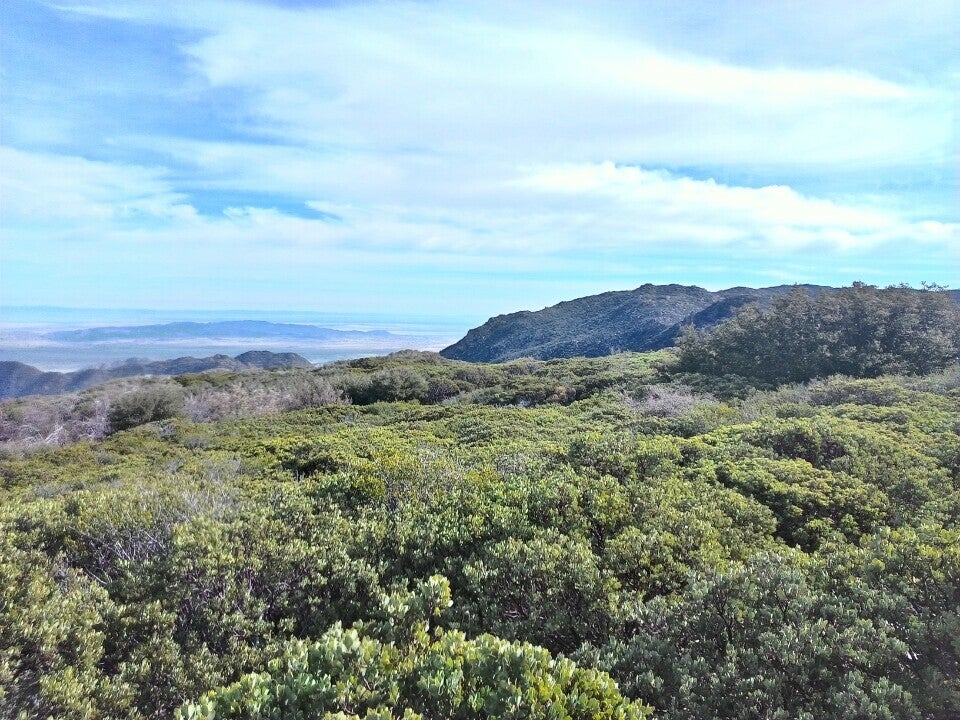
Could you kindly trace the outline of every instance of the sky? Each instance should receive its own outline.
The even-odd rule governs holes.
[[[615,1],[249,1],[4,0],[0,15],[0,305],[295,310],[483,317],[646,283],[694,284],[713,289],[798,283],[942,284],[960,288],[960,3],[954,0]]]

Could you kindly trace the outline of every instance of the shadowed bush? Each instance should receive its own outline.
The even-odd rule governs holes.
[[[114,432],[133,428],[146,423],[178,417],[184,413],[184,398],[182,393],[171,387],[160,387],[134,391],[121,396],[112,402],[108,414],[110,429]]]

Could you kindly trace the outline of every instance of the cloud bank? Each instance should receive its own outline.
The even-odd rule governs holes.
[[[1,145],[5,302],[253,304],[267,306],[348,302],[370,309],[501,311],[553,301],[579,293],[670,280],[717,286],[787,281],[957,282],[958,213],[955,201],[954,91],[960,64],[943,26],[949,19],[935,2],[917,17],[884,2],[835,10],[830,24],[810,10],[763,8],[753,18],[742,4],[624,7],[618,3],[523,4],[398,2],[284,6],[250,2],[99,3],[48,5],[16,0],[12,17],[19,35],[10,54],[5,142]],[[54,89],[65,81],[31,65],[27,57],[57,52],[56,42],[69,44],[78,58],[74,84],[35,103],[37,86]],[[96,53],[112,39],[132,48],[128,65],[106,79]],[[899,66],[881,51],[883,37],[902,52]],[[800,42],[789,31],[799,26],[812,35]],[[148,102],[141,81],[157,89]]]

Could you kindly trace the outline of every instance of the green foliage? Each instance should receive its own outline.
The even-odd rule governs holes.
[[[509,638],[522,638],[564,652],[570,652],[588,639],[605,635],[609,629],[610,615],[609,599],[617,584],[610,574],[602,571],[597,558],[586,541],[553,532],[540,534],[529,540],[512,538],[489,545],[464,571],[468,579],[467,588],[477,600],[470,609],[470,616],[476,626],[486,628],[495,634]]]
[[[902,286],[883,290],[857,282],[852,287],[812,297],[801,288],[774,300],[766,312],[753,305],[743,308],[734,318],[703,334],[690,330],[681,338],[679,370],[715,376],[733,374],[763,383],[780,384],[839,374],[855,377],[875,377],[885,373],[926,374],[956,363],[960,350],[960,309],[947,293],[931,288],[918,292]]]
[[[600,650],[587,650],[582,654],[619,679],[627,694],[645,696],[669,718],[886,718],[890,720],[922,717],[919,700],[902,683],[902,659],[909,649],[894,627],[880,618],[863,617],[845,598],[831,594],[813,572],[788,556],[759,555],[745,565],[726,572],[693,575],[688,585],[677,598],[659,598],[638,607],[632,620],[634,634],[626,640],[616,639]]]
[[[720,481],[746,495],[755,498],[772,510],[777,519],[777,535],[792,545],[813,550],[836,531],[854,539],[880,525],[889,518],[889,499],[876,485],[862,481],[845,473],[832,473],[815,467],[803,460],[778,460],[766,458],[751,458],[736,462],[726,462],[717,467],[717,476]]]
[[[546,650],[524,643],[511,643],[486,634],[470,641],[458,631],[431,630],[430,621],[451,603],[449,585],[441,577],[432,577],[411,596],[396,595],[383,601],[387,617],[379,622],[363,623],[345,631],[339,623],[314,642],[296,641],[286,646],[281,656],[268,662],[266,672],[248,675],[229,687],[209,693],[199,703],[186,705],[177,716],[182,720],[309,717],[340,718],[559,718],[601,720],[628,720],[649,717],[649,707],[623,698],[610,678],[602,672],[580,668],[566,658],[553,659]]]
[[[430,386],[425,378],[414,369],[402,367],[392,367],[379,370],[369,375],[349,376],[341,381],[348,396],[354,403],[365,404],[384,402],[427,399]]]
[[[839,377],[763,390],[743,386],[738,400],[673,377],[668,354],[473,366],[420,352],[336,364],[319,370],[190,380],[177,386],[190,416],[152,422],[96,440],[9,454],[0,460],[0,718],[111,718],[234,717],[294,716],[297,707],[308,717],[635,717],[649,701],[663,717],[912,717],[945,720],[960,714],[960,535],[960,394],[955,373],[858,379]],[[329,388],[348,393],[353,383],[371,393],[347,403]],[[18,417],[31,418],[31,405],[20,403]]]
[[[184,413],[184,400],[182,395],[171,388],[159,387],[153,389],[133,391],[120,396],[111,404],[108,415],[111,430],[115,432],[132,428],[146,423],[173,418]]]
[[[7,719],[61,717],[106,718],[129,709],[131,690],[126,684],[103,673],[101,667],[105,653],[105,628],[117,610],[105,590],[59,560],[51,560],[34,551],[8,551],[0,556],[0,717]]]
[[[775,457],[799,460],[815,468],[830,471],[833,476],[846,475],[870,484],[893,499],[892,519],[899,523],[917,519],[937,493],[946,491],[948,481],[939,463],[920,448],[909,447],[902,438],[881,428],[873,428],[849,421],[824,417],[794,419],[733,429],[732,434],[754,446],[768,448]]]

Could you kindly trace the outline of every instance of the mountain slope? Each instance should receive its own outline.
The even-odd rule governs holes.
[[[774,298],[789,292],[797,286],[787,285],[756,289],[739,286],[714,293],[696,286],[646,284],[631,291],[610,292],[563,302],[536,312],[526,311],[497,316],[469,331],[464,338],[440,352],[444,357],[475,362],[500,362],[523,357],[545,359],[579,356],[596,357],[620,350],[646,351],[672,346],[685,325],[711,327],[730,317],[743,305],[754,301],[765,307]],[[835,290],[826,286],[802,285],[803,289],[812,295]],[[954,299],[960,301],[960,291],[949,291]]]

